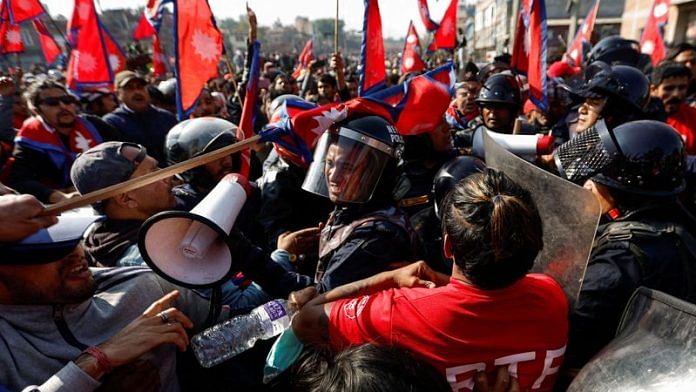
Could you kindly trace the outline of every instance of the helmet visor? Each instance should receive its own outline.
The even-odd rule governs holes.
[[[618,152],[616,146],[603,121],[598,121],[595,125],[575,136],[568,141],[557,148],[554,153],[554,158],[559,174],[564,178],[570,181],[578,184],[582,184],[588,179],[599,173],[611,164],[615,159]]]
[[[393,153],[392,148],[382,142],[347,128],[341,128],[337,130],[329,130],[322,135],[316,147],[313,161],[304,180],[302,188],[307,191],[329,198],[333,203],[341,204],[346,203],[364,203],[370,200]]]

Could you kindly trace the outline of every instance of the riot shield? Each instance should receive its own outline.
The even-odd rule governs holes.
[[[537,257],[532,271],[550,275],[562,286],[568,299],[571,310],[576,302],[589,257],[601,212],[595,196],[589,191],[542,169],[509,152],[494,141],[486,131],[484,135],[484,142],[487,167],[502,171],[512,179],[530,191],[535,202],[542,220],[544,247]]]
[[[640,287],[634,293],[626,308],[615,339],[603,349],[583,368],[570,386],[568,391],[696,391],[696,305],[678,299],[656,290]]]

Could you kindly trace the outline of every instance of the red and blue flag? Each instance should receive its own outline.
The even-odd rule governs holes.
[[[175,0],[174,5],[174,27],[175,71],[177,82],[177,111],[179,119],[187,118],[197,102],[202,89],[206,84],[208,80],[218,75],[218,64],[223,52],[223,42],[222,35],[215,24],[210,6],[206,0]]]
[[[427,0],[417,0],[418,8],[420,16],[424,26],[428,31],[432,31],[436,30],[439,26],[436,22],[431,19],[429,9],[427,4]]]
[[[78,91],[86,88],[101,87],[112,87],[113,75],[109,58],[109,53],[104,37],[108,34],[104,34],[92,0],[76,0],[72,17],[69,23],[68,38],[71,42],[72,48],[66,72],[66,82],[71,89]]]
[[[152,77],[157,78],[163,76],[165,76],[169,68],[168,66],[168,62],[161,48],[161,45],[157,33],[152,38],[152,43],[153,47],[152,52]]]
[[[308,69],[310,62],[314,59],[313,50],[313,36],[307,42],[303,48],[298,58],[298,65],[294,72],[293,72],[292,76],[296,79],[300,77],[303,70]]]
[[[420,55],[421,54],[421,50],[419,38],[412,21],[410,22],[408,32],[405,41],[401,59],[400,72],[403,75],[412,72],[419,72],[425,69],[425,65]]]
[[[54,63],[58,58],[62,52],[59,46],[56,42],[54,38],[40,19],[35,19],[33,22],[34,27],[39,37],[39,40],[42,51],[47,64],[50,65]]]
[[[361,58],[360,77],[358,89],[358,95],[361,96],[367,95],[383,88],[386,84],[385,53],[382,32],[382,25],[378,2],[377,0],[364,0],[365,9],[364,13],[363,34],[361,52]]]
[[[575,36],[572,44],[568,47],[567,54],[574,62],[573,66],[581,66],[583,62],[583,44],[590,44],[593,30],[600,3],[600,0],[596,0],[594,6],[589,10],[587,15]]]
[[[456,78],[453,63],[448,63],[428,72],[411,79],[402,84],[394,86],[365,97],[368,100],[379,103],[384,106],[390,115],[389,119],[393,122],[399,133],[405,136],[414,135],[432,130],[443,121],[443,116],[450,104]]]
[[[8,20],[13,25],[17,25],[23,22],[36,19],[45,14],[46,12],[39,0],[3,0],[1,6],[0,15],[3,20]]]
[[[9,20],[3,20],[0,26],[0,53],[4,54],[25,52],[25,47],[21,35],[20,24],[12,25]]]
[[[137,25],[132,34],[134,40],[141,40],[151,38],[156,34],[156,30],[148,19],[145,12],[143,12],[140,17]]]
[[[511,67],[518,72],[526,75],[529,87],[529,97],[534,104],[544,112],[548,110],[547,82],[546,69],[547,45],[547,21],[545,4],[544,0],[521,0],[516,32],[513,45]]]
[[[641,52],[650,56],[654,66],[665,57],[666,53],[665,46],[661,30],[668,21],[670,2],[669,0],[654,0],[647,22],[640,41]]]
[[[428,48],[428,52],[433,52],[440,49],[447,50],[454,50],[456,47],[456,35],[457,29],[456,25],[457,19],[457,12],[458,0],[451,0],[449,5],[435,33],[432,41]]]
[[[258,93],[258,85],[260,73],[260,63],[259,59],[260,51],[260,43],[256,40],[251,47],[251,61],[249,75],[245,88],[245,93],[240,122],[238,130],[238,140],[250,138],[254,134],[253,130],[254,126]],[[245,149],[242,153],[242,157],[240,174],[248,178],[250,166],[250,151]]]
[[[126,56],[124,52],[118,44],[115,39],[102,23],[100,22],[100,27],[103,37],[103,41],[108,54],[109,65],[112,73],[114,75],[126,68]]]
[[[442,122],[443,114],[448,107],[456,78],[453,63],[448,63],[432,71],[414,78],[400,85],[391,87],[368,96],[353,99],[344,103],[332,103],[318,107],[291,99],[286,101],[280,119],[275,119],[261,132],[262,140],[271,141],[301,157],[306,165],[312,161],[312,150],[319,136],[335,123],[351,117],[363,115],[376,115],[384,118],[393,123],[401,135],[414,135],[433,128]]]

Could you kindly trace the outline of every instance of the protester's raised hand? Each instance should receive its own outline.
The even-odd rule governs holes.
[[[0,241],[5,242],[13,242],[21,240],[41,229],[57,223],[57,218],[54,216],[38,216],[44,209],[43,205],[33,196],[29,195],[16,195],[12,194],[0,196]]]
[[[251,44],[252,43],[257,39],[257,19],[255,13],[247,4],[246,8],[247,12],[247,18],[249,25],[248,37]]]
[[[167,294],[148,307],[141,316],[137,318],[111,338],[99,346],[111,363],[114,368],[132,362],[153,349],[164,344],[175,344],[180,351],[185,351],[189,343],[189,339],[185,330],[193,327],[191,320],[183,313],[171,305],[179,294],[176,290]]]
[[[16,91],[16,87],[14,82],[12,78],[6,76],[2,76],[1,78],[0,76],[0,96],[12,96],[14,95]]]
[[[392,279],[397,287],[425,287],[432,288],[445,285],[449,282],[449,277],[433,270],[423,261],[419,261],[396,270],[392,271]]]

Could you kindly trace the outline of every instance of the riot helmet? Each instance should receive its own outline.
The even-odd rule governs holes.
[[[602,39],[594,46],[587,57],[586,65],[596,61],[602,61],[611,65],[620,64],[635,66],[640,58],[639,44],[635,41],[626,39],[619,36],[610,36]]]
[[[443,210],[446,197],[456,184],[461,180],[473,174],[483,172],[486,167],[485,163],[481,160],[472,156],[460,156],[449,161],[442,166],[436,174],[433,181],[433,185],[431,193],[433,201],[434,212],[438,219],[441,219],[441,211]]]
[[[643,120],[626,123],[614,129],[612,133],[617,147],[620,152],[612,162],[592,178],[593,181],[624,192],[648,196],[668,196],[680,193],[685,186],[686,155],[683,140],[675,129],[665,123],[649,120]]]
[[[519,83],[515,77],[511,75],[501,74],[494,74],[487,79],[481,88],[476,101],[480,106],[489,103],[507,104],[519,108],[521,105],[521,99]]]
[[[650,84],[648,79],[641,71],[634,67],[625,65],[617,65],[611,66],[603,62],[593,62],[586,70],[586,80],[582,86],[575,88],[563,85],[571,94],[584,98],[606,98],[606,102],[600,114],[604,118],[608,120],[608,126],[614,127],[626,122],[643,118],[650,96]]]
[[[378,116],[367,116],[337,122],[320,137],[315,150],[314,157],[302,186],[304,190],[329,198],[334,204],[359,203],[367,203],[377,194],[381,197],[391,193],[394,186],[397,165],[400,161],[404,143],[401,136],[390,122]]]
[[[165,142],[165,154],[168,165],[172,165],[221,148],[237,142],[237,126],[229,121],[213,117],[202,117],[183,121],[179,123],[168,132]],[[213,181],[201,166],[177,175],[185,181],[197,183],[202,186],[207,187],[214,185]],[[240,168],[239,154],[234,154],[231,172],[236,172]]]
[[[627,122],[610,131],[601,120],[597,125],[578,135],[562,145],[554,153],[554,160],[561,176],[571,181],[581,184],[589,178],[608,187],[630,193],[649,196],[665,196],[677,194],[684,189],[684,172],[686,166],[684,144],[679,134],[670,126],[661,122],[649,120]]]

